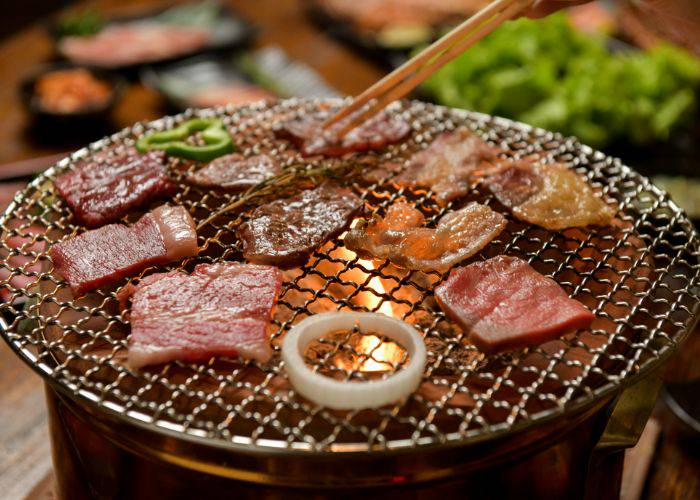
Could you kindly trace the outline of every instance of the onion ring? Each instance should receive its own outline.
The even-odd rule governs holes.
[[[398,401],[415,391],[421,381],[426,360],[426,350],[423,338],[414,327],[400,320],[376,313],[336,312],[329,312],[308,317],[292,328],[286,335],[282,343],[281,352],[290,381],[296,391],[304,397],[321,406],[339,410],[361,409],[377,407]],[[304,363],[303,352],[310,342],[332,332],[356,327],[362,332],[375,332],[398,342],[409,354],[410,362],[400,371],[384,379],[364,382],[350,382],[331,379],[313,371]]]

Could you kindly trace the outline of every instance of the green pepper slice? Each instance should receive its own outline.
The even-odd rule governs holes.
[[[136,144],[136,149],[142,153],[153,150],[162,150],[170,155],[199,161],[206,162],[233,151],[233,142],[222,121],[217,119],[196,118],[187,121],[173,129],[146,135],[139,138]],[[201,137],[205,143],[204,145],[193,145],[187,143],[183,140],[197,131],[201,131]]]

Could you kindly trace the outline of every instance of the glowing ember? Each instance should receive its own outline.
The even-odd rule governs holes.
[[[388,371],[402,360],[405,351],[394,342],[383,342],[379,337],[372,335],[361,335],[354,350],[370,357],[361,361],[360,359],[351,360],[347,358],[341,359],[336,359],[335,364],[340,368],[348,371],[353,370],[365,372],[373,372]],[[383,314],[392,317],[394,313],[391,302],[380,298],[387,292],[379,277],[372,277],[366,285],[373,291],[363,290],[355,296],[353,302],[366,308],[370,311]],[[356,283],[365,283],[370,276],[359,268],[355,268],[345,277]],[[370,260],[359,260],[358,264],[365,269],[371,270],[376,269]],[[343,258],[349,260],[353,260],[356,254],[342,248]]]
[[[396,344],[392,342],[382,342],[378,337],[371,335],[364,335],[356,348],[357,352],[369,354],[371,356],[362,363],[358,369],[361,371],[385,371],[391,368],[392,364],[400,362],[403,354],[402,349]],[[371,292],[362,292],[363,305],[372,311],[384,314],[388,316],[393,316],[393,309],[390,302],[380,298],[386,291],[379,277],[374,277],[368,282],[368,287],[378,294],[376,295]],[[366,260],[360,260],[357,262],[365,268],[370,270],[374,269],[373,262]]]

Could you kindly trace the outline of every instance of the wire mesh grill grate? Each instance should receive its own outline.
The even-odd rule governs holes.
[[[393,109],[412,123],[413,135],[404,143],[361,157],[365,163],[388,162],[400,169],[405,160],[443,131],[465,125],[505,150],[507,155],[565,162],[578,170],[619,209],[612,227],[552,232],[512,220],[502,234],[474,258],[486,258],[505,253],[523,258],[539,271],[554,278],[570,294],[597,314],[592,329],[532,349],[495,356],[482,356],[438,308],[431,291],[445,276],[405,270],[386,262],[362,260],[342,245],[342,237],[323,245],[303,267],[285,271],[285,280],[271,328],[272,360],[265,364],[233,358],[214,358],[205,363],[173,363],[136,372],[124,366],[129,322],[119,311],[115,288],[100,290],[74,300],[65,283],[51,274],[52,266],[46,252],[51,244],[84,229],[75,224],[64,202],[52,192],[52,178],[86,158],[101,160],[130,148],[145,126],[137,125],[79,151],[38,178],[17,197],[2,219],[0,283],[7,300],[2,307],[5,324],[3,335],[19,354],[52,382],[114,414],[158,428],[226,443],[314,451],[351,451],[405,447],[482,439],[563,413],[621,387],[631,377],[659,362],[688,332],[698,309],[699,253],[697,235],[684,214],[658,189],[624,165],[570,139],[501,119],[419,103],[402,103]],[[295,395],[285,376],[279,355],[280,340],[290,326],[311,314],[334,309],[384,312],[414,324],[424,335],[429,353],[423,384],[404,404],[373,410],[338,412],[317,408]],[[340,332],[314,345],[306,354],[307,363],[330,376],[365,378],[384,376],[407,362],[401,348],[354,332]],[[288,165],[301,161],[296,152],[272,133],[274,123],[291,116],[315,111],[329,102],[289,100],[273,105],[222,109],[216,112],[227,124],[242,154],[268,153]],[[427,190],[401,188],[390,181],[395,171],[381,171],[386,175],[358,174],[341,180],[365,200],[365,216],[382,213],[398,199],[413,203],[432,224],[447,212],[475,200],[505,211],[478,185],[465,197],[442,208]],[[233,215],[220,217],[199,232],[200,254],[176,266],[189,271],[198,263],[242,259],[235,229],[253,209],[249,205]],[[181,184],[173,202],[184,205],[198,222],[236,196],[187,185],[183,177],[198,167],[194,163],[171,159],[171,173]],[[192,112],[154,122],[149,127],[159,129],[191,117]],[[150,268],[133,280],[162,268]]]

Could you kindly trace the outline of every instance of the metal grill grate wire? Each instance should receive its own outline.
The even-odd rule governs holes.
[[[46,251],[51,244],[80,231],[63,201],[52,192],[52,179],[86,158],[103,159],[133,146],[134,138],[147,128],[162,129],[197,114],[217,114],[227,123],[242,154],[268,153],[288,165],[301,161],[296,152],[275,138],[270,128],[281,119],[329,106],[329,101],[290,100],[275,104],[186,113],[125,130],[76,153],[36,179],[19,195],[2,218],[0,283],[10,299],[2,305],[5,339],[24,359],[51,382],[106,411],[149,426],[226,443],[245,444],[263,449],[282,448],[311,451],[351,451],[395,448],[484,439],[566,413],[618,389],[668,355],[691,329],[698,308],[699,242],[691,223],[666,194],[624,165],[571,139],[501,119],[419,103],[400,103],[392,112],[402,113],[415,129],[411,139],[382,153],[365,155],[363,162],[392,161],[398,166],[442,131],[465,125],[514,156],[566,162],[588,178],[619,211],[613,227],[552,232],[511,220],[506,230],[475,258],[485,258],[505,253],[524,258],[597,314],[592,329],[533,349],[489,357],[481,355],[437,307],[431,291],[444,277],[438,274],[405,271],[388,263],[363,261],[342,246],[342,238],[325,244],[303,267],[285,272],[285,281],[273,322],[271,341],[276,353],[267,365],[227,357],[196,364],[178,362],[134,372],[122,363],[127,350],[128,320],[117,310],[116,289],[96,291],[74,301],[65,283],[53,276]],[[388,311],[416,326],[425,336],[430,356],[421,388],[404,404],[370,411],[336,412],[317,408],[296,396],[286,380],[278,354],[281,338],[291,325],[312,313],[336,309]],[[499,208],[496,201],[477,186],[465,199],[440,208],[429,191],[400,189],[390,178],[369,179],[360,174],[343,180],[365,200],[365,216],[382,213],[396,200],[406,200],[418,207],[432,224],[447,212],[474,200]],[[189,271],[198,263],[242,259],[235,229],[253,209],[249,205],[234,215],[221,217],[199,232],[200,255],[177,266]],[[307,363],[324,372],[354,378],[368,377],[363,372],[339,369],[339,358],[353,359],[355,368],[377,354],[359,349],[349,333],[318,343],[307,355]],[[173,202],[184,205],[198,221],[236,196],[186,185],[184,176],[198,167],[192,163],[173,160],[171,168],[181,187]],[[164,269],[148,269],[142,275]],[[405,356],[393,368],[400,369]]]

